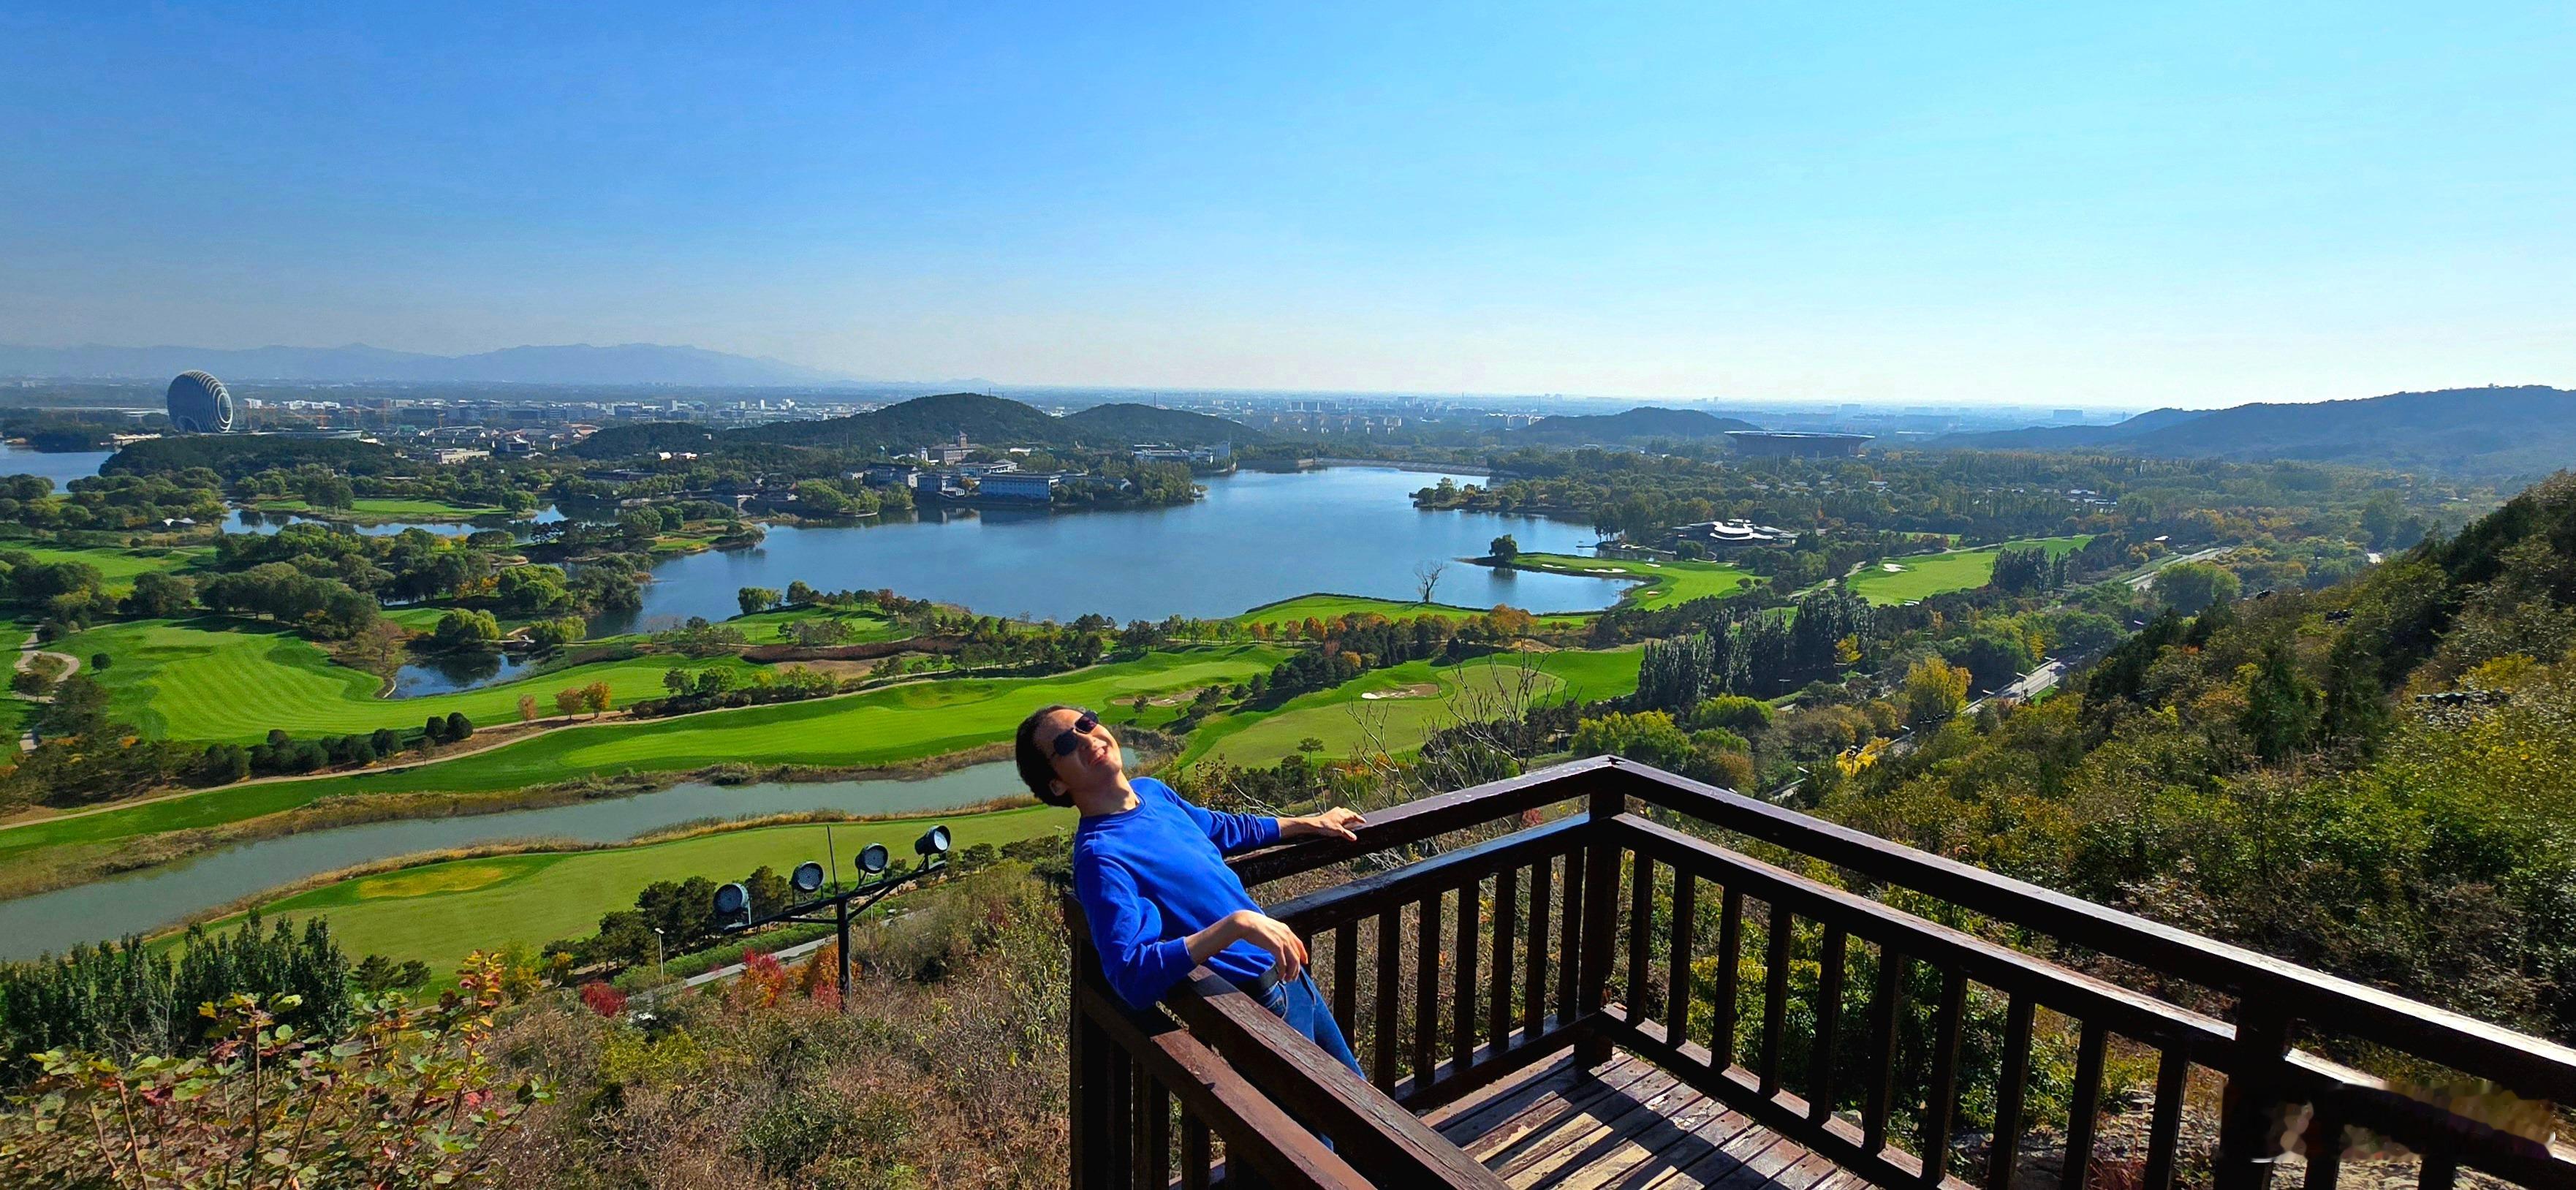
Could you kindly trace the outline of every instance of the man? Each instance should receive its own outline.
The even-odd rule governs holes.
[[[1109,984],[1122,999],[1139,1008],[1155,1003],[1200,963],[1233,982],[1356,1073],[1361,1068],[1305,967],[1307,947],[1286,925],[1261,913],[1222,856],[1291,838],[1325,836],[1354,841],[1361,815],[1339,807],[1314,816],[1277,818],[1213,812],[1186,802],[1159,779],[1127,777],[1119,744],[1094,713],[1076,707],[1053,704],[1030,715],[1017,730],[1014,755],[1021,779],[1040,800],[1079,811],[1073,846],[1073,882]]]

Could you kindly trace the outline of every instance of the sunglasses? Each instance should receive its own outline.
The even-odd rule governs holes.
[[[1059,758],[1070,757],[1079,745],[1079,737],[1089,734],[1099,727],[1099,720],[1095,713],[1084,712],[1070,728],[1055,737],[1051,746],[1054,755]]]

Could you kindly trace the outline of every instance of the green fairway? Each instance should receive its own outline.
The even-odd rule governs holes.
[[[2044,547],[2053,557],[2080,548],[2091,539],[2089,534],[2065,537],[2020,540],[2000,545],[1894,559],[1870,564],[1848,581],[1851,589],[1875,605],[1905,604],[1942,593],[1981,588],[1990,581],[1997,555],[2007,548]]]
[[[1605,559],[1558,554],[1520,554],[1512,564],[1523,569],[1634,582],[1622,597],[1627,605],[1657,610],[1704,597],[1732,595],[1756,580],[1753,574],[1727,563],[1705,561]]]
[[[92,675],[109,688],[112,715],[162,739],[254,743],[276,728],[300,738],[418,726],[427,715],[461,712],[480,726],[517,720],[519,697],[533,694],[544,717],[556,714],[552,698],[557,690],[607,680],[620,703],[663,695],[662,676],[669,669],[723,667],[747,674],[760,668],[731,657],[698,660],[660,655],[584,665],[467,691],[405,699],[376,698],[381,681],[373,674],[336,664],[313,643],[284,630],[234,621],[134,621],[103,626],[68,638],[57,648],[85,659],[103,651],[113,660],[109,668]]]
[[[136,576],[153,571],[186,571],[213,555],[212,547],[70,548],[37,545],[14,541],[0,541],[0,551],[24,552],[46,562],[78,561],[97,567],[111,589],[122,591],[131,587]]]
[[[212,826],[294,809],[326,796],[378,793],[508,790],[599,773],[687,771],[723,762],[855,767],[899,763],[1006,741],[1025,713],[1053,701],[1093,706],[1114,723],[1137,720],[1129,701],[1137,694],[1178,694],[1267,672],[1288,654],[1283,648],[1249,645],[1168,653],[1043,678],[965,679],[899,685],[855,695],[708,713],[681,718],[563,729],[455,760],[350,775],[224,787],[163,801],[78,817],[0,828],[0,860],[52,846],[103,843],[176,829]],[[1150,710],[1146,720],[1168,722],[1178,710],[1168,707]]]
[[[368,876],[316,888],[263,906],[265,915],[327,919],[337,940],[353,957],[378,952],[398,961],[420,959],[443,974],[471,951],[522,943],[532,946],[594,932],[601,915],[630,906],[647,883],[704,876],[720,883],[738,879],[764,863],[783,874],[805,860],[826,859],[825,825],[798,824],[721,832],[660,843],[572,853],[537,853],[451,861]],[[990,813],[834,825],[829,829],[846,877],[855,851],[872,840],[909,859],[913,839],[933,821],[949,825],[956,850],[1069,831],[1075,819],[1071,811],[1038,806]]]
[[[1298,743],[1310,737],[1322,742],[1324,757],[1349,757],[1367,750],[1379,734],[1399,751],[1410,751],[1432,731],[1464,719],[1494,719],[1522,701],[1524,681],[1529,702],[1551,702],[1570,697],[1591,701],[1626,694],[1635,688],[1640,655],[1635,649],[1597,652],[1572,651],[1483,657],[1453,667],[1418,661],[1371,672],[1340,686],[1298,696],[1274,710],[1228,716],[1206,723],[1193,735],[1183,763],[1206,758],[1249,767],[1267,766],[1296,752]],[[1524,658],[1532,672],[1523,675]]]
[[[1348,615],[1374,615],[1400,621],[1435,615],[1456,619],[1489,613],[1492,609],[1380,599],[1371,597],[1314,593],[1262,605],[1235,617],[1237,623],[1295,624],[1310,618],[1325,621]],[[1560,628],[1578,625],[1587,618],[1585,614],[1567,613],[1535,617],[1541,625]]]
[[[847,643],[869,643],[898,639],[907,634],[879,613],[867,610],[836,608],[819,605],[807,605],[735,617],[725,622],[743,631],[746,640],[755,645],[788,642],[787,626],[804,620],[835,619],[848,626],[851,633]]]
[[[462,506],[436,500],[393,497],[359,497],[347,508],[317,508],[301,498],[261,500],[252,506],[260,511],[292,512],[313,516],[364,521],[373,520],[404,521],[461,520],[504,511],[492,506]]]

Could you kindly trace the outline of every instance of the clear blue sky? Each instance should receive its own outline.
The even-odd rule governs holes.
[[[460,14],[457,6],[21,3],[0,14],[0,342],[373,345],[453,353],[528,343],[656,341],[767,355],[866,377],[1061,383],[2148,406],[2330,398],[2491,381],[2576,383],[2576,5],[2547,4],[1459,5],[1133,7],[550,5]]]

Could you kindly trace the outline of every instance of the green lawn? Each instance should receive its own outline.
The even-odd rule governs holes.
[[[0,551],[24,552],[47,562],[75,561],[87,563],[99,569],[111,589],[127,590],[139,574],[156,571],[183,571],[194,567],[214,554],[212,548],[200,546],[125,548],[66,548],[0,540]]]
[[[1561,554],[1525,553],[1514,559],[1514,566],[1529,570],[1629,581],[1635,583],[1623,596],[1623,603],[1648,609],[1659,609],[1701,598],[1734,594],[1756,580],[1754,575],[1726,562],[1667,560],[1662,561],[1592,558]]]
[[[726,667],[746,674],[761,668],[729,657],[702,660],[657,656],[583,665],[463,692],[404,699],[377,698],[377,676],[334,663],[313,643],[285,630],[211,618],[186,621],[150,620],[111,624],[69,637],[57,647],[85,660],[102,651],[112,658],[110,667],[93,675],[109,688],[112,714],[157,738],[255,743],[274,727],[301,738],[418,726],[427,715],[461,712],[480,726],[516,720],[520,695],[535,695],[543,715],[555,714],[552,697],[557,690],[607,680],[620,703],[663,695],[662,676],[670,668]]]
[[[2020,540],[2000,545],[1894,559],[1870,564],[1849,580],[1852,589],[1873,604],[1890,605],[1916,601],[1937,594],[1983,587],[1990,581],[1997,555],[2006,548],[2044,547],[2053,557],[2080,548],[2091,539],[2089,534],[2065,537]]]
[[[778,643],[790,640],[786,633],[788,625],[799,621],[826,618],[837,620],[849,626],[851,633],[848,643],[870,643],[897,639],[906,634],[883,616],[867,610],[835,608],[818,605],[808,605],[734,617],[726,622],[742,631],[749,642],[756,645]]]
[[[178,829],[211,826],[294,809],[324,796],[398,792],[507,790],[595,773],[688,771],[727,761],[855,767],[888,764],[951,753],[1005,740],[1029,710],[1054,701],[1094,706],[1113,722],[1133,722],[1138,716],[1124,701],[1138,694],[1182,693],[1267,672],[1288,654],[1283,648],[1246,645],[1168,653],[1042,678],[948,680],[900,685],[849,696],[708,713],[679,719],[607,724],[558,730],[475,755],[399,769],[314,779],[223,787],[179,798],[79,817],[0,828],[0,861],[46,847],[98,843]],[[1147,722],[1168,722],[1178,711],[1167,707],[1149,711]]]
[[[264,915],[327,919],[337,940],[353,957],[379,952],[397,961],[421,959],[443,974],[471,951],[521,943],[532,945],[593,932],[603,914],[630,906],[649,882],[703,876],[721,882],[736,880],[764,863],[783,873],[807,859],[822,860],[827,853],[824,825],[799,824],[722,832],[641,846],[568,853],[536,853],[444,862],[379,874],[319,887],[263,906]],[[1041,806],[989,813],[834,825],[831,840],[845,867],[866,842],[882,842],[895,854],[910,860],[912,840],[933,821],[948,824],[957,850],[981,843],[996,845],[1071,829],[1075,817],[1070,811]]]
[[[261,512],[277,511],[356,520],[413,521],[462,520],[503,511],[492,506],[464,506],[436,500],[392,497],[359,497],[346,509],[318,509],[302,498],[260,500],[252,506]]]
[[[1491,609],[1321,593],[1314,593],[1262,605],[1235,617],[1236,622],[1245,624],[1264,623],[1270,624],[1299,623],[1311,617],[1325,622],[1345,615],[1368,614],[1400,621],[1435,615],[1456,619],[1489,613]],[[1550,627],[1567,627],[1581,624],[1588,616],[1569,613],[1536,617],[1539,623]]]
[[[1323,757],[1346,757],[1366,751],[1375,732],[1409,752],[1433,730],[1467,718],[1493,718],[1521,696],[1523,655],[1533,669],[1527,692],[1533,701],[1555,701],[1569,696],[1590,700],[1626,694],[1635,688],[1640,655],[1636,650],[1498,655],[1448,667],[1421,660],[1371,672],[1338,687],[1297,696],[1275,710],[1228,716],[1207,722],[1193,736],[1183,762],[1207,758],[1250,767],[1267,766],[1295,752],[1300,741],[1310,737],[1323,742]]]

